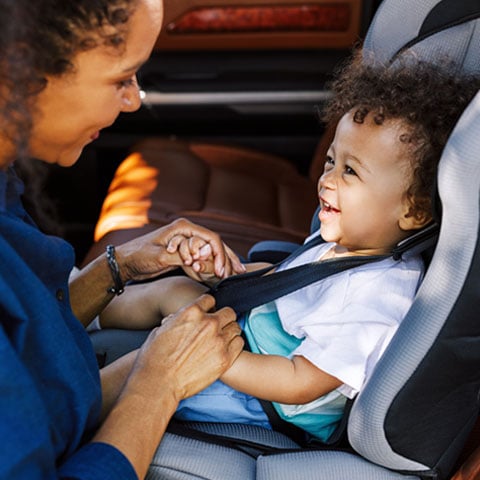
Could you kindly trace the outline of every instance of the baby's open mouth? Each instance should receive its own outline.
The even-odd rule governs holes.
[[[327,212],[338,213],[341,211],[332,206],[328,203],[327,202],[323,202],[323,209]]]

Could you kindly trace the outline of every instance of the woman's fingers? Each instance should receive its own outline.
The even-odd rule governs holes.
[[[143,362],[151,368],[167,368],[175,382],[178,397],[183,398],[193,395],[220,377],[233,363],[243,348],[243,340],[241,336],[241,330],[236,321],[234,311],[226,307],[216,312],[210,312],[214,308],[215,300],[209,295],[202,295],[196,302],[167,317],[163,322],[161,327],[155,330],[144,345],[142,355],[147,359]]]

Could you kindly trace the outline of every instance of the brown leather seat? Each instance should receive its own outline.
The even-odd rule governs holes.
[[[130,239],[164,225],[179,217],[184,217],[220,233],[224,241],[238,253],[245,256],[252,245],[262,240],[281,240],[300,242],[308,235],[312,216],[318,204],[316,184],[323,165],[325,146],[330,144],[330,129],[318,146],[307,177],[300,174],[291,162],[283,158],[248,149],[223,145],[205,144],[158,138],[146,138],[135,146],[132,152],[119,166],[111,183],[96,225],[94,243],[85,258],[84,263],[103,253],[107,243],[120,244]]]

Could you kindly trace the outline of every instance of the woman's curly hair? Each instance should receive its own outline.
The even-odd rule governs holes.
[[[0,101],[2,133],[7,135],[19,148],[18,154],[24,153],[25,146],[31,127],[31,111],[35,97],[46,85],[48,76],[58,76],[74,70],[72,60],[78,52],[87,50],[103,44],[122,49],[127,33],[127,23],[138,0],[0,0],[1,15],[0,20]]]
[[[454,127],[462,113],[480,88],[480,76],[459,74],[447,61],[433,64],[410,56],[392,66],[387,66],[364,59],[358,51],[347,64],[342,67],[331,84],[333,96],[330,102],[325,107],[323,120],[327,122],[336,122],[346,113],[353,110],[354,121],[362,123],[367,115],[371,114],[375,122],[380,125],[387,120],[400,120],[407,128],[408,133],[401,136],[399,140],[411,147],[412,156],[413,178],[412,184],[406,193],[412,204],[412,215],[431,214],[431,204],[437,168],[443,149]]]
[[[88,50],[102,44],[118,48],[124,45],[127,32],[127,23],[137,2],[133,0],[78,0],[74,1],[56,0],[35,0],[39,12],[38,27],[34,33],[33,39],[36,51],[35,60],[35,70],[37,74],[60,75],[69,71],[73,68],[71,60],[80,51]]]
[[[60,76],[74,71],[73,59],[77,53],[91,49],[99,45],[111,46],[118,51],[122,51],[128,31],[128,21],[136,6],[138,0],[0,0],[0,107],[0,131],[13,147],[11,152],[6,152],[16,164],[17,169],[25,180],[28,188],[41,190],[44,170],[39,162],[31,162],[28,157],[28,143],[32,126],[32,116],[34,112],[36,95],[46,87],[48,76]],[[30,197],[35,197],[34,203],[45,201],[45,196],[31,193]],[[40,206],[37,210],[42,211],[44,207]]]

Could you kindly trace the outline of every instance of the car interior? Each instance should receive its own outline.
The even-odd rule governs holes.
[[[70,169],[48,165],[45,187],[54,202],[63,236],[74,245],[79,267],[104,252],[108,243],[118,244],[182,217],[214,229],[241,257],[271,260],[272,250],[286,252],[308,235],[317,205],[316,184],[333,128],[320,122],[317,112],[329,94],[328,81],[358,43],[383,61],[392,63],[407,50],[430,60],[448,57],[463,71],[480,73],[480,7],[475,0],[322,0],[310,1],[246,0],[215,2],[208,0],[166,0],[164,25],[152,57],[139,73],[144,105],[137,113],[123,115],[92,144],[87,147],[78,163]],[[363,391],[356,398],[337,444],[305,449],[283,434],[243,425],[194,424],[173,425],[156,454],[148,479],[306,479],[450,479],[478,445],[479,331],[473,306],[480,300],[474,286],[478,281],[478,249],[480,170],[476,156],[480,123],[480,97],[476,97],[461,119],[443,154],[438,180],[442,225],[432,260],[415,302]],[[459,215],[455,206],[461,190],[465,214]],[[468,170],[467,179],[458,172]]]

